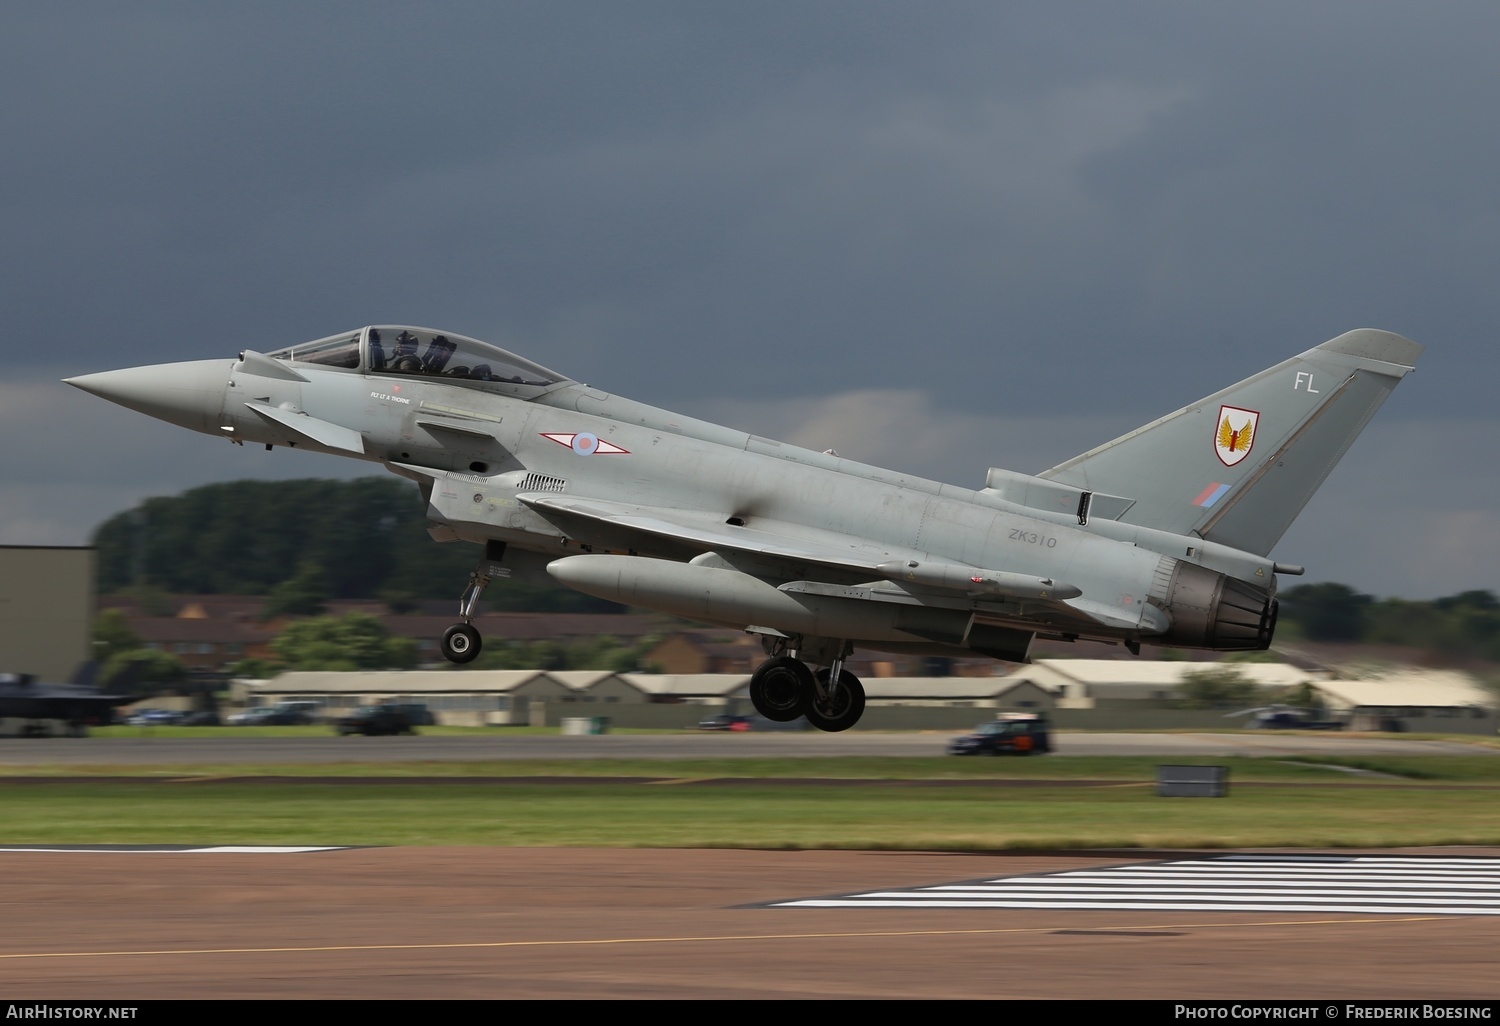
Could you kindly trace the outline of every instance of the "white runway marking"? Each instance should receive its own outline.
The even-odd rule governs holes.
[[[776,903],[772,907],[837,908],[1025,908],[1279,912],[1340,912],[1407,914],[1500,915],[1500,858],[1428,858],[1320,855],[1298,856],[1231,855],[1218,857],[1004,878],[897,891],[881,891]]]

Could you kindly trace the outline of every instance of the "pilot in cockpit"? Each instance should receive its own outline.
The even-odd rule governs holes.
[[[403,330],[395,339],[395,348],[392,358],[392,369],[400,373],[421,373],[423,369],[422,363],[418,356],[418,338],[410,332]]]

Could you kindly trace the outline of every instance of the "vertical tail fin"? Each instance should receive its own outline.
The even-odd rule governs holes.
[[[1397,334],[1358,328],[1040,474],[1043,478],[1085,489],[1135,498],[1119,520],[1180,534],[1195,533],[1206,539],[1264,556],[1271,550],[1398,382],[1412,370],[1423,347]]]

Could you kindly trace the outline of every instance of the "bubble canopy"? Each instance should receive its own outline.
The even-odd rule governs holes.
[[[515,394],[536,394],[570,379],[487,343],[453,333],[412,326],[377,325],[288,347],[268,354],[275,359],[382,375],[431,377],[458,384]]]

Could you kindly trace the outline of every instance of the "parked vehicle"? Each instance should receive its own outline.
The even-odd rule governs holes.
[[[229,724],[245,726],[286,725],[305,725],[317,722],[320,709],[319,703],[308,701],[287,701],[268,706],[258,706],[229,717]]]
[[[143,725],[147,726],[174,725],[180,723],[183,717],[181,713],[175,711],[148,707],[138,709],[127,718],[126,723],[130,725]]]

